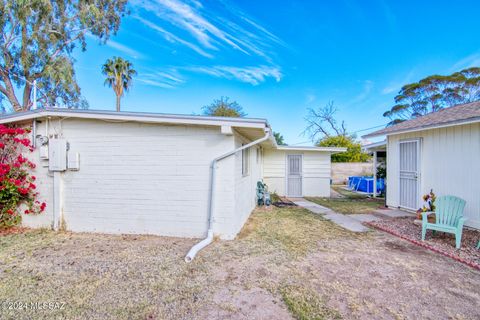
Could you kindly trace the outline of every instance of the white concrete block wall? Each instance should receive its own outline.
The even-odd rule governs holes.
[[[260,149],[257,145],[250,148],[249,157],[249,172],[246,176],[242,174],[242,153],[238,152],[234,157],[234,190],[234,214],[229,224],[230,230],[229,234],[224,235],[226,238],[233,239],[240,231],[246,221],[256,206],[256,183],[261,180],[262,162]],[[235,148],[239,148],[244,144],[250,143],[251,140],[246,139],[238,134],[235,134]]]
[[[421,196],[429,192],[432,188],[437,195],[453,195],[466,199],[465,215],[467,219],[466,225],[480,229],[480,198],[478,188],[480,177],[480,123],[472,124],[389,136],[387,147],[387,205],[394,207],[399,207],[399,141],[406,139],[421,139],[420,151],[421,162],[419,203],[422,204]]]
[[[22,225],[31,228],[51,228],[53,220],[53,174],[49,173],[48,168],[48,163],[44,160],[40,160],[39,144],[38,143],[33,153],[31,153],[29,157],[32,162],[36,164],[36,168],[32,171],[32,175],[36,177],[36,181],[37,191],[39,193],[38,200],[41,202],[46,202],[47,206],[45,210],[42,214],[34,215],[22,215]],[[37,131],[37,134],[44,134],[45,130],[40,124],[41,131]],[[33,142],[33,131],[30,138]]]
[[[179,126],[126,122],[121,123],[96,120],[67,119],[50,119],[48,136],[55,135],[66,139],[70,145],[69,156],[80,153],[80,170],[61,172],[63,187],[63,220],[67,230],[84,232],[157,234],[166,236],[201,237],[206,236],[207,224],[210,166],[212,159],[251,141],[236,133],[232,136],[222,135],[219,127]],[[260,150],[259,146],[250,148],[250,170],[248,175],[242,175],[242,157],[241,152],[218,163],[214,204],[215,218],[214,233],[225,239],[233,239],[240,230],[256,205],[256,183],[264,177],[271,190],[283,195],[285,183],[285,151]],[[329,196],[330,153],[302,152],[304,156],[304,195]],[[40,199],[47,201],[47,211],[40,216],[24,216],[24,225],[32,227],[51,227],[53,220],[53,175],[46,166],[49,162],[39,159],[38,149],[31,157],[37,165],[36,174]],[[45,134],[46,126],[45,118],[37,127],[37,134]]]
[[[94,120],[65,119],[60,123],[54,119],[50,125],[50,133],[58,133],[68,140],[70,147],[69,154],[80,153],[80,171],[68,171],[63,174],[64,192],[64,219],[68,230],[77,231],[115,233],[139,233],[189,237],[201,237],[206,236],[210,161],[215,157],[232,149],[234,145],[233,137],[220,134],[220,127],[176,126],[139,123],[113,123]],[[234,210],[234,197],[233,158],[219,163],[217,179],[215,210],[219,212],[229,212]],[[38,182],[48,190],[52,190],[52,178],[43,170]],[[220,215],[217,221],[217,230],[222,234],[226,219]],[[50,198],[47,211],[53,210],[53,202]],[[39,132],[45,129],[39,124]],[[48,220],[47,216],[40,218]]]

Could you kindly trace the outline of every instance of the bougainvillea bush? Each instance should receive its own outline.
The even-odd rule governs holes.
[[[11,227],[20,223],[22,215],[22,210],[24,214],[38,214],[45,210],[46,204],[37,199],[38,195],[36,188],[35,181],[36,177],[31,174],[36,165],[28,160],[26,155],[34,151],[30,140],[26,137],[30,131],[28,129],[9,127],[0,124],[0,228],[6,228]]]

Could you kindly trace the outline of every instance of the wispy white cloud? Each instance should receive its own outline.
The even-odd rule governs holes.
[[[242,21],[254,28],[253,32],[248,33],[262,39],[266,39],[273,43],[275,43],[284,47],[288,47],[286,43],[262,25],[252,17],[238,7],[232,3],[226,0],[219,0],[229,12],[233,15],[237,17]],[[247,28],[242,28],[243,33]]]
[[[201,48],[211,53],[220,51],[225,47],[231,48],[238,52],[250,56],[258,56],[266,59],[270,63],[269,52],[275,45],[284,44],[279,38],[237,8],[222,2],[229,14],[223,15],[205,8],[198,0],[183,1],[177,0],[132,0],[133,7],[138,11],[143,10],[155,15],[157,19],[169,25],[168,29],[162,26],[161,31],[156,28],[155,29],[165,35],[166,33],[178,35],[178,31],[185,32],[196,41]],[[182,40],[185,42],[177,41],[192,48],[192,41]],[[231,20],[235,18],[237,22],[243,22],[243,27]],[[169,30],[173,28],[177,29],[175,31]],[[205,56],[205,54],[195,50],[199,53]],[[228,20],[225,16],[231,16]],[[158,23],[154,24],[159,27]],[[150,23],[149,27],[153,27]]]
[[[154,13],[157,17],[170,23],[175,26],[187,31],[200,43],[206,48],[215,50],[219,50],[216,45],[217,41],[222,41],[234,48],[246,53],[246,51],[230,39],[235,38],[217,27],[203,16],[199,11],[204,6],[195,6],[176,0],[146,0],[148,1],[136,2],[136,5],[142,7],[147,10]]]
[[[170,32],[166,31],[165,29],[154,23],[150,21],[137,16],[135,18],[141,22],[146,26],[158,32],[163,35],[163,36],[168,42],[173,43],[178,43],[184,45],[193,50],[201,55],[207,57],[207,58],[211,58],[214,56],[206,52],[197,46],[189,42],[184,40]]]
[[[391,8],[385,0],[379,0],[379,3],[384,15],[384,17],[391,31],[396,31],[398,28],[397,23],[397,19],[394,13]]]
[[[199,8],[203,8],[203,4],[200,1],[196,0],[188,0],[188,2],[192,4],[194,7]]]
[[[107,41],[106,45],[135,59],[142,58],[145,56],[141,53],[127,46],[111,39]],[[91,39],[93,40],[97,40],[97,38],[91,34],[87,32],[86,37]]]
[[[282,40],[254,19],[228,2],[221,0],[212,7],[211,3],[198,0],[132,0],[133,16],[146,27],[158,33],[169,43],[187,47],[203,57],[221,59],[221,64],[212,65],[204,60],[195,61],[195,59],[179,63],[176,68],[183,73],[190,72],[207,74],[215,77],[236,80],[254,85],[257,85],[271,79],[279,82],[283,76],[281,69],[276,62],[276,49],[280,46],[286,46]],[[144,83],[161,86],[174,86],[178,84],[166,83],[155,78],[144,78]],[[246,61],[242,66],[239,61]]]
[[[480,52],[476,52],[456,62],[449,71],[452,72],[460,71],[460,70],[473,67],[476,66],[476,67],[480,66]]]
[[[143,56],[143,54],[129,47],[118,42],[111,40],[107,40],[109,41],[105,44],[108,46],[115,49],[136,59],[144,57]]]
[[[139,77],[135,80],[144,84],[157,87],[169,89],[175,88],[186,82],[179,74],[176,69],[171,69],[166,71],[157,71],[151,72],[139,73]]]
[[[383,95],[394,93],[392,92],[397,92],[405,85],[411,82],[415,74],[415,69],[411,69],[403,78],[394,80],[388,83],[381,91]]]
[[[389,94],[399,90],[401,86],[401,84],[399,83],[394,83],[387,86],[382,90],[382,94]]]
[[[242,82],[249,83],[253,85],[257,85],[267,80],[267,78],[272,78],[277,81],[277,82],[281,80],[282,76],[281,70],[275,66],[263,66],[244,67],[222,66],[217,66],[209,67],[199,66],[184,68],[190,71],[195,72],[202,73],[221,78],[234,79],[238,80]]]
[[[241,19],[246,22],[253,26],[260,31],[265,35],[267,35],[269,39],[278,44],[286,47],[287,45],[285,42],[262,26],[256,22],[252,19],[248,17],[242,12],[238,11],[241,15],[240,16]]]
[[[308,92],[305,98],[305,101],[307,105],[308,105],[314,102],[316,99],[317,98],[315,94],[309,93]]]
[[[360,93],[354,97],[353,97],[349,103],[350,104],[358,104],[364,102],[369,96],[374,86],[374,82],[370,80],[364,80],[363,83],[362,89]]]

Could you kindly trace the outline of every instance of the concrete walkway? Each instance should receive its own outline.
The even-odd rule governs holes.
[[[394,209],[378,209],[374,211],[375,214],[388,217],[390,218],[409,217],[414,217],[415,215],[416,214],[407,211],[393,208]]]
[[[297,205],[309,210],[314,213],[323,215],[323,217],[331,221],[348,230],[355,232],[365,232],[370,229],[366,227],[362,224],[363,221],[352,218],[351,216],[337,213],[328,208],[304,199],[289,199]]]

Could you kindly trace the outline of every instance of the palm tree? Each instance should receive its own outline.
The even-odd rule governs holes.
[[[123,95],[125,91],[128,91],[132,84],[132,80],[133,76],[137,74],[133,67],[132,63],[120,57],[113,57],[112,59],[108,59],[102,67],[102,72],[106,77],[104,85],[107,85],[113,89],[116,95],[116,109],[118,113],[120,110],[120,100]]]

